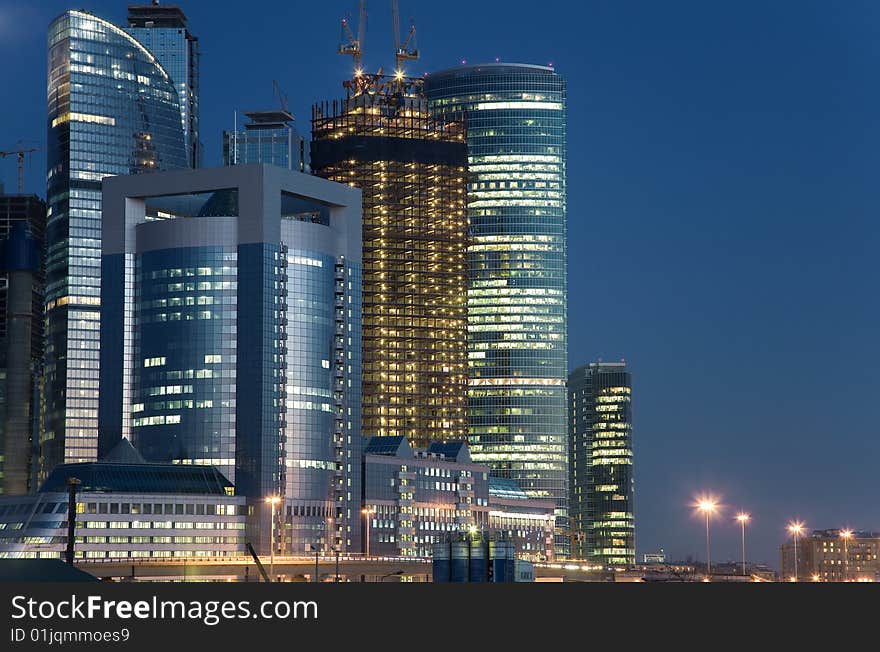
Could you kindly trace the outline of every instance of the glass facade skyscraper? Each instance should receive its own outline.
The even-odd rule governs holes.
[[[308,144],[295,128],[293,115],[282,109],[267,111],[253,111],[245,113],[251,122],[245,124],[243,130],[223,131],[223,165],[233,165],[255,163],[270,164],[301,172],[308,172]]]
[[[314,106],[312,119],[311,167],[316,175],[363,189],[364,326],[363,331],[363,436],[404,436],[417,446],[425,446],[432,440],[466,439],[466,294],[467,286],[466,253],[468,237],[465,209],[467,150],[461,123],[433,119],[430,115],[420,79],[362,74],[345,84],[349,92],[346,100]]]
[[[468,250],[468,308],[469,440],[474,460],[489,465],[494,476],[514,479],[532,497],[556,500],[558,528],[567,530],[566,379],[567,370],[566,273],[566,82],[550,67],[501,63],[459,67],[427,76],[424,88],[435,116],[464,114],[467,123],[469,172],[468,213],[472,238]],[[566,555],[568,537],[558,536],[558,554]]]
[[[279,552],[304,553],[312,546],[360,550],[360,374],[361,286],[360,191],[270,165],[241,165],[108,179],[104,185],[104,236],[101,337],[100,450],[108,451],[127,437],[149,462],[216,466],[252,504],[250,541],[268,551],[269,539],[267,496],[278,496],[276,539]]]
[[[124,30],[100,18],[81,11],[67,11],[50,24],[48,36],[48,102],[46,316],[44,410],[41,442],[44,474],[59,463],[95,460],[98,441],[98,383],[102,178],[187,166],[188,160],[177,90],[171,77],[151,52]]]
[[[610,566],[630,566],[635,564],[632,396],[632,378],[624,363],[599,363],[582,366],[569,375],[570,467],[571,500],[570,506],[573,553],[576,558],[587,559]]]
[[[201,166],[202,152],[199,130],[199,71],[200,55],[198,38],[191,34],[188,29],[186,16],[180,7],[155,3],[149,5],[129,7],[128,27],[125,31],[134,37],[152,53],[172,79],[178,94],[182,125],[187,144],[187,156],[190,167]]]

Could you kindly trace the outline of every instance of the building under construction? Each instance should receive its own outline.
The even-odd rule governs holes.
[[[363,74],[358,68],[353,79],[344,83],[347,98],[313,106],[311,156],[313,174],[359,187],[363,194],[363,335],[362,432],[365,437],[403,435],[420,447],[433,440],[454,440],[467,438],[467,334],[466,316],[468,224],[466,214],[467,148],[463,122],[438,120],[430,115],[420,79],[405,78],[400,68],[394,76]]]
[[[43,353],[43,333],[44,249],[47,213],[45,203],[35,195],[5,194],[0,184],[0,494],[12,495],[25,494],[36,489],[34,479],[34,464],[38,456],[35,420],[38,416],[37,384],[40,378]]]

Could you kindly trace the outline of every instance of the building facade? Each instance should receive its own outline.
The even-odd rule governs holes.
[[[364,74],[345,84],[349,92],[346,100],[314,106],[312,119],[311,168],[316,175],[363,189],[363,304],[363,436],[405,436],[422,448],[434,440],[463,440],[466,436],[466,293],[467,287],[466,250],[468,235],[465,201],[467,155],[464,132],[460,123],[433,119],[429,113],[420,80]]]
[[[610,566],[631,566],[635,564],[635,545],[632,402],[632,378],[624,363],[600,363],[588,364],[573,371],[569,377],[570,458],[569,462],[571,495],[570,510],[573,556],[598,562]]]
[[[46,220],[46,204],[35,195],[6,195],[0,189],[0,494],[26,494],[34,487],[34,465],[38,460],[39,437],[35,422],[39,414],[38,386],[41,376],[43,352],[44,253]]]
[[[191,168],[200,167],[202,162],[202,149],[199,131],[199,67],[200,63],[199,40],[188,30],[187,19],[180,6],[160,5],[157,0],[154,4],[139,6],[128,6],[128,28],[124,30],[149,50],[172,79],[178,94],[182,126],[186,142],[188,163]]]
[[[108,176],[187,167],[188,161],[177,90],[171,77],[151,52],[125,31],[100,18],[81,11],[67,11],[50,24],[48,38],[48,101],[46,313],[45,378],[41,442],[43,474],[48,473],[57,463],[95,460],[97,454],[98,432],[98,384],[101,230],[101,180]]]
[[[299,554],[314,545],[359,549],[360,457],[360,192],[350,187],[268,165],[244,165],[111,178],[104,183],[104,239],[102,298],[100,419],[102,453],[128,438],[149,462],[216,466],[253,505],[252,542],[268,551],[270,507],[263,499],[276,496],[283,501],[275,511],[278,550]]]
[[[434,116],[463,114],[467,122],[469,171],[468,214],[472,236],[468,251],[468,397],[469,440],[475,460],[489,465],[494,476],[514,479],[531,497],[556,500],[559,530],[567,530],[566,376],[567,372],[566,282],[566,88],[564,79],[550,67],[500,63],[455,68],[427,76],[425,90]],[[560,532],[557,542],[559,553],[565,555],[569,539]]]
[[[253,111],[244,113],[249,120],[241,130],[223,131],[223,165],[234,165],[254,163],[270,164],[301,172],[308,172],[308,145],[306,139],[300,136],[294,125],[294,116],[286,110],[280,109],[271,111]]]
[[[67,479],[73,476],[81,481],[77,495],[74,558],[84,560],[131,560],[205,558],[247,555],[245,534],[247,506],[244,498],[235,495],[233,485],[212,467],[162,465],[127,462],[123,463],[75,463],[56,466],[37,493],[25,496],[0,497],[0,558],[64,558],[67,542],[68,496]]]
[[[551,500],[542,500],[532,499],[512,480],[503,478],[489,477],[489,506],[488,529],[492,534],[502,534],[513,546],[518,558],[533,561],[555,561],[555,502]]]
[[[795,548],[793,539],[789,538],[780,548],[781,561],[780,572],[783,581],[790,581],[796,577],[800,581],[845,582],[871,582],[880,581],[880,532],[860,531],[846,531],[838,529],[815,530],[808,536],[799,536],[797,544],[797,573],[795,573]]]
[[[479,533],[504,539],[519,558],[537,560],[553,559],[554,502],[531,500],[514,482],[494,485],[487,466],[473,463],[465,442],[432,442],[425,449],[414,448],[403,435],[394,437],[372,437],[366,445],[364,457],[364,491],[363,498],[364,552],[376,556],[429,557],[437,543],[455,540]]]

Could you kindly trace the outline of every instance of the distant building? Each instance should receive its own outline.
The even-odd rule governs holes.
[[[294,125],[294,116],[286,110],[280,109],[268,111],[253,111],[244,113],[251,121],[245,124],[242,130],[223,131],[223,165],[236,165],[254,163],[269,164],[300,172],[309,172],[308,157],[309,159],[308,141],[298,133]]]
[[[473,463],[465,442],[431,443],[425,450],[412,447],[404,436],[371,438],[365,448],[364,463],[364,542],[368,541],[371,555],[427,557],[431,555],[434,544],[462,535],[481,533],[506,540],[519,558],[541,560],[553,559],[553,541],[554,503],[532,500],[513,482],[497,483],[489,477],[489,467]]]
[[[162,5],[156,0],[151,5],[128,6],[128,27],[125,31],[149,49],[172,79],[178,94],[182,125],[187,144],[187,157],[191,168],[200,167],[202,162],[202,146],[199,139],[200,110],[199,105],[200,61],[199,40],[189,30],[186,17],[180,6]]]
[[[832,582],[855,581],[880,581],[880,532],[860,531],[852,531],[850,538],[844,538],[840,529],[815,530],[808,536],[799,537],[797,543],[797,580],[802,581],[821,581]],[[785,582],[795,577],[795,552],[793,539],[789,538],[780,548],[781,560],[781,577]]]
[[[46,204],[35,195],[4,194],[0,187],[0,494],[26,494],[33,488],[35,467],[39,456],[39,439],[35,421],[39,419],[38,383],[41,377],[43,350],[44,256],[45,250]]]
[[[237,556],[245,554],[246,503],[244,497],[236,495],[232,484],[213,467],[147,464],[127,442],[122,442],[104,462],[76,463],[56,466],[37,493],[25,496],[0,497],[0,558],[63,558],[67,542],[68,478],[74,477],[80,480],[76,506],[77,515],[75,553],[76,559],[128,559],[135,560]]]
[[[104,183],[100,392],[101,452],[129,438],[149,462],[216,466],[252,505],[249,535],[258,550],[269,551],[271,509],[264,498],[277,495],[282,501],[275,510],[278,553],[304,553],[314,546],[360,551],[360,354],[361,194],[354,188],[269,165],[242,165],[110,178]]]
[[[643,556],[643,564],[664,564],[667,560],[667,556],[664,550],[661,548],[658,552],[646,553]]]
[[[632,402],[632,378],[624,363],[599,363],[582,366],[571,373],[568,379],[570,436],[570,513],[575,557],[594,560],[610,566],[635,565],[635,547]]]

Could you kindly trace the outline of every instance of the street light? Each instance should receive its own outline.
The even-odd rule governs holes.
[[[742,550],[742,572],[745,577],[746,574],[746,563],[745,540],[745,525],[750,519],[750,514],[743,512],[737,514],[736,519],[741,524]]]
[[[840,536],[844,542],[844,582],[849,581],[849,573],[848,569],[849,565],[848,548],[848,542],[853,536],[853,531],[849,529],[845,529],[840,532]]]
[[[697,505],[698,510],[705,515],[706,531],[707,572],[706,577],[706,581],[710,581],[711,573],[710,540],[709,527],[710,516],[716,512],[718,507],[717,501],[713,498],[707,497],[698,500]]]
[[[371,527],[370,519],[370,515],[375,511],[366,507],[361,510],[365,518],[366,542],[365,553],[366,557],[370,557],[370,525]]]
[[[266,503],[270,504],[271,508],[270,542],[270,581],[275,581],[274,568],[275,545],[274,541],[275,521],[275,509],[276,505],[280,504],[282,499],[278,496],[270,496],[265,499]]]
[[[336,583],[340,582],[339,564],[340,556],[340,550],[338,546],[334,546],[330,549],[335,553],[335,581]]]
[[[788,531],[793,534],[794,546],[794,572],[793,581],[798,582],[798,558],[797,547],[798,537],[803,531],[805,525],[801,522],[794,522],[788,525]]]
[[[318,579],[319,571],[319,547],[314,545],[310,545],[311,550],[315,552],[315,577],[314,582],[316,583],[320,580]]]

